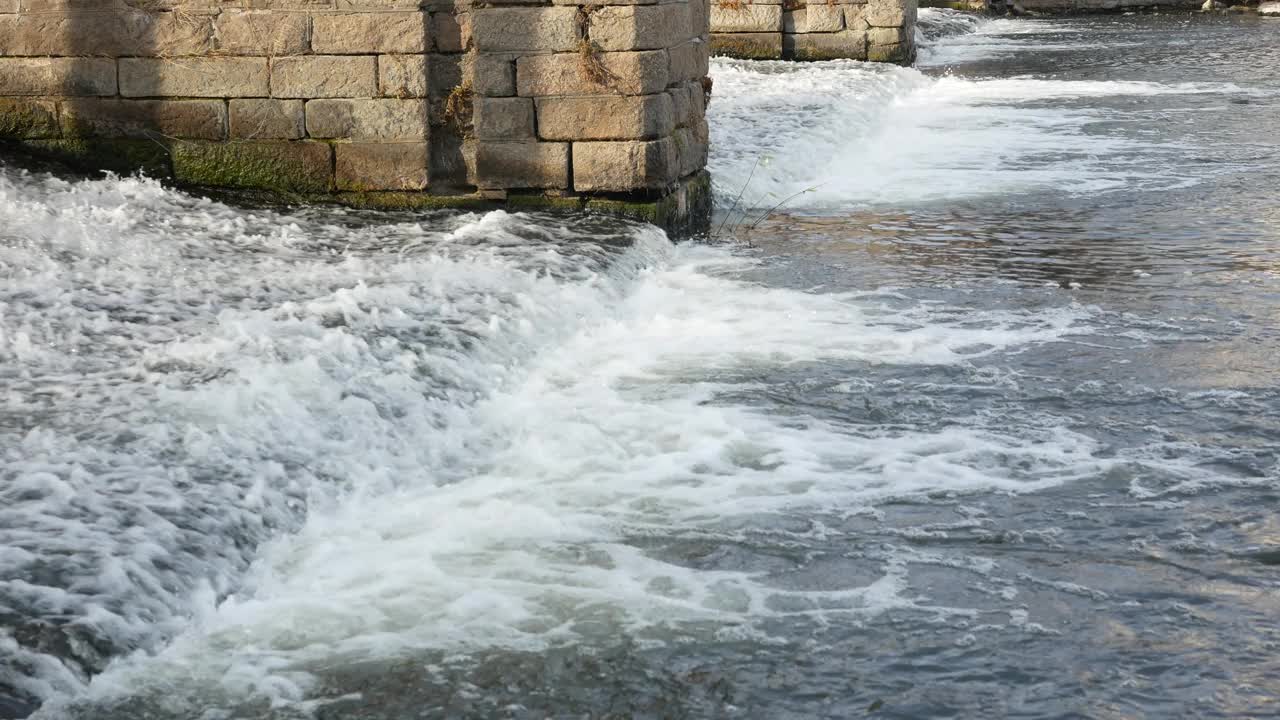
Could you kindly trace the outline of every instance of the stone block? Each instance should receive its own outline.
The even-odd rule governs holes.
[[[867,58],[866,34],[861,31],[846,30],[838,33],[819,33],[788,35],[784,36],[784,54],[789,59],[804,61],[814,61],[838,59],[849,59],[862,60]]]
[[[475,174],[477,141],[448,132],[435,132],[430,136],[430,163],[429,176],[433,190],[438,188],[447,191],[455,191],[476,185]]]
[[[685,177],[701,170],[706,166],[709,149],[709,129],[705,120],[701,120],[691,126],[679,128],[675,133],[672,138],[676,148],[680,176]]]
[[[270,72],[268,58],[205,57],[173,59],[161,58],[120,58],[119,63],[120,94],[126,97],[265,97],[270,95]]]
[[[867,60],[875,62],[909,64],[912,60],[914,52],[913,45],[905,43],[883,45],[868,45]]]
[[[171,147],[174,177],[181,182],[200,186],[250,188],[286,192],[321,193],[330,191],[332,180],[332,151],[329,143],[300,141],[262,141],[221,142],[177,141]]]
[[[709,75],[710,44],[698,38],[674,47],[669,50],[670,64],[669,82],[676,83],[700,79]]]
[[[429,133],[428,102],[420,99],[318,99],[307,102],[305,108],[306,129],[311,138],[335,138],[372,141],[425,140]]]
[[[373,97],[377,92],[377,69],[375,56],[302,56],[276,59],[272,65],[271,80],[272,96],[279,98],[304,98]]]
[[[220,100],[136,100],[113,98],[77,98],[65,101],[62,106],[62,126],[65,136],[93,136],[145,138],[161,136],[175,138],[210,140],[223,140],[227,133],[226,105]]]
[[[51,101],[25,98],[0,98],[0,138],[11,139],[28,139],[58,137],[59,133],[58,113],[55,103]]]
[[[311,48],[315,53],[329,55],[395,53],[426,53],[430,47],[430,30],[429,17],[426,12],[415,11],[401,12],[378,12],[317,15],[312,20]]]
[[[874,46],[894,45],[906,42],[907,36],[905,29],[900,27],[872,27],[867,32],[867,45]]]
[[[811,4],[805,7],[794,10],[784,11],[783,18],[783,32],[788,33],[802,33],[837,32],[844,29],[844,8],[836,5]]]
[[[516,95],[516,56],[481,54],[473,58],[471,79],[473,92],[478,96],[501,97]]]
[[[669,135],[675,126],[674,108],[670,95],[664,93],[655,95],[633,96],[606,96],[543,98],[537,101],[537,124],[539,137],[544,140],[610,140],[655,139]]]
[[[914,21],[915,13],[915,0],[868,0],[863,12],[863,18],[873,27],[900,27],[906,25],[909,17]]]
[[[476,49],[483,51],[542,51],[569,52],[575,50],[579,43],[576,7],[534,7],[530,8],[476,8],[471,11],[472,36]]]
[[[573,147],[573,189],[577,192],[632,192],[650,189],[663,189],[678,179],[679,165],[674,141],[670,138],[653,141],[594,142],[574,142]]]
[[[234,139],[300,139],[305,137],[304,104],[302,100],[257,99],[232,99],[229,103],[229,115],[230,137]]]
[[[569,144],[548,142],[485,142],[476,144],[476,184],[481,188],[515,189],[530,188],[555,189],[569,189]]]
[[[82,58],[0,58],[0,95],[17,96],[38,95],[105,96],[115,95],[117,90],[116,61],[108,59]]]
[[[710,10],[710,28],[712,33],[757,33],[780,32],[783,28],[783,11],[781,5],[754,5],[743,4],[736,6],[713,5]]]
[[[474,99],[474,132],[476,137],[482,139],[532,140],[535,133],[535,112],[533,99],[516,97],[508,98],[481,98]]]
[[[379,76],[378,82],[379,94],[385,97],[408,98],[419,98],[428,96],[428,82],[430,61],[428,55],[383,55],[378,58],[377,64]]]
[[[645,50],[666,48],[687,39],[689,23],[688,8],[686,3],[634,6],[605,6],[588,13],[588,39],[602,50],[611,51]]]
[[[0,13],[15,13],[19,12],[20,4],[20,0],[0,0]]]
[[[214,27],[214,46],[219,53],[237,55],[283,56],[305,54],[309,49],[309,18],[304,14],[293,12],[270,12],[227,10],[217,16]]]
[[[866,5],[848,5],[843,7],[846,29],[856,31],[865,30],[871,26],[866,19]]]
[[[744,59],[783,59],[783,35],[780,31],[772,33],[711,33],[711,54]]]
[[[430,159],[428,142],[402,143],[352,143],[335,145],[335,183],[338,190],[364,192],[369,191],[419,191],[427,189]]]
[[[464,52],[471,42],[471,17],[469,12],[441,12],[431,14],[431,32],[435,42],[436,51],[450,53]]]
[[[520,96],[535,96],[618,94],[630,95],[651,94],[663,91],[669,83],[669,56],[665,50],[631,52],[599,53],[596,57],[602,77],[598,74],[594,76],[584,68],[581,56],[574,54],[541,55],[521,57],[517,63],[517,89]]]
[[[709,22],[710,0],[689,0],[688,8],[689,30],[689,38],[705,38],[709,32]]]
[[[0,54],[31,56],[117,56],[139,55],[174,57],[207,54],[212,48],[212,19],[209,15],[142,12],[124,6],[113,12],[97,12],[100,7],[61,5],[46,11],[29,10],[25,14],[0,16]]]
[[[672,107],[672,113],[674,126],[679,127],[687,125],[693,120],[693,112],[687,87],[681,85],[670,89],[666,93],[670,100]]]

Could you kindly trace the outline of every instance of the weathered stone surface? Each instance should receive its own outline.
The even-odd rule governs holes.
[[[415,99],[320,99],[307,102],[305,108],[307,133],[313,138],[337,138],[372,141],[425,140],[429,132],[428,104],[425,100]]]
[[[39,11],[27,6],[25,14],[0,16],[0,55],[29,56],[109,56],[144,55],[172,57],[204,54],[212,50],[212,17],[198,14],[142,12],[122,7],[118,12],[94,12],[101,8],[97,5],[68,5],[62,4]]]
[[[471,42],[471,17],[469,12],[442,12],[432,14],[431,19],[432,37],[434,38],[436,50],[440,52],[455,53],[464,51]]]
[[[665,93],[656,95],[541,98],[537,103],[538,134],[541,139],[570,141],[595,140],[656,139],[670,134],[675,125],[673,105],[670,94]]]
[[[438,188],[449,191],[476,185],[475,174],[477,141],[462,137],[455,133],[447,132],[434,132],[430,139],[430,165],[429,176],[433,190]]]
[[[687,88],[683,85],[669,89],[666,94],[670,99],[674,126],[677,127],[688,125],[693,119],[693,113],[690,101],[690,97]]]
[[[845,20],[846,28],[850,30],[865,30],[871,26],[865,18],[866,10],[866,5],[850,5],[843,8],[845,16]]]
[[[909,21],[914,24],[916,13],[916,0],[868,0],[863,13],[864,18],[872,27],[898,27],[906,25]]]
[[[569,181],[569,144],[549,142],[487,142],[476,145],[476,183],[479,187],[508,189],[523,188],[568,189]]]
[[[311,47],[314,52],[324,54],[425,53],[430,47],[430,22],[427,13],[417,11],[395,12],[348,13],[329,15],[316,15],[312,21]]]
[[[867,32],[867,43],[872,46],[885,45],[895,45],[905,42],[907,37],[905,30],[900,27],[872,27]]]
[[[419,98],[428,96],[428,81],[430,64],[429,55],[384,55],[379,57],[377,63],[379,75],[379,94],[385,97],[410,98]]]
[[[594,77],[584,70],[581,56],[574,54],[544,55],[521,57],[517,63],[517,89],[520,96],[619,94],[633,95],[658,93],[665,89],[669,79],[669,58],[666,50],[632,52],[600,53],[595,56],[604,74],[603,78]]]
[[[535,112],[533,99],[516,97],[508,98],[482,98],[474,99],[474,134],[481,139],[533,140],[535,129]]]
[[[780,31],[773,33],[712,33],[711,38],[711,54],[744,59],[783,59],[783,35]]]
[[[332,152],[329,143],[286,141],[245,141],[223,142],[177,141],[171,147],[174,176],[180,182],[205,186],[254,188],[285,192],[325,192],[330,190],[332,178]]]
[[[594,142],[574,142],[573,147],[573,189],[578,192],[630,192],[639,190],[664,188],[678,178],[679,168],[675,144],[671,137],[653,141]]]
[[[545,51],[568,52],[576,49],[579,42],[576,18],[578,12],[576,7],[537,7],[533,8],[476,8],[471,13],[472,35],[476,48],[482,51]]]
[[[31,95],[107,96],[116,94],[116,62],[108,59],[76,58],[0,58],[0,95],[20,96]]]
[[[284,56],[308,53],[309,18],[304,14],[291,12],[267,12],[228,10],[217,15],[214,28],[214,46],[219,53],[238,55]]]
[[[234,139],[300,139],[305,136],[304,103],[299,100],[253,99],[232,99],[229,103],[230,136]]]
[[[709,73],[709,57],[710,51],[709,44],[701,39],[695,39],[669,49],[670,65],[669,82],[676,83],[705,78]]]
[[[783,30],[787,33],[802,33],[837,32],[844,29],[844,8],[836,5],[818,4],[811,4],[806,7],[784,12],[783,19]]]
[[[706,166],[709,149],[709,128],[706,120],[699,120],[695,125],[678,129],[673,137],[677,152],[680,176],[684,177],[700,171]]]
[[[603,51],[644,50],[666,48],[688,38],[689,15],[687,3],[637,6],[610,6],[602,7],[588,14],[588,38]]]
[[[96,136],[141,138],[162,136],[167,137],[210,140],[223,140],[227,133],[226,107],[223,102],[216,100],[134,100],[114,98],[79,98],[66,101],[62,106],[62,129],[67,136]]]
[[[709,32],[709,24],[710,0],[689,0],[688,10],[689,28],[689,37],[694,38],[701,38],[705,39]]]
[[[428,187],[429,145],[426,141],[406,143],[355,143],[335,145],[335,181],[337,189],[363,192],[379,190],[424,190]]]
[[[269,61],[264,58],[205,57],[176,59],[152,58],[120,58],[119,63],[120,94],[126,97],[264,97],[270,95],[270,80]]]
[[[839,33],[817,33],[788,35],[784,36],[784,53],[787,58],[804,61],[812,61],[838,59],[866,59],[867,46],[865,32],[847,30]]]
[[[783,11],[781,5],[751,5],[743,4],[736,6],[711,5],[710,14],[710,25],[712,33],[757,33],[780,32],[783,28]]]
[[[43,138],[56,137],[59,133],[57,107],[52,101],[23,98],[0,98],[0,138],[13,139]]]
[[[909,44],[878,45],[868,45],[867,59],[876,62],[907,64],[911,62],[913,50]]]
[[[472,66],[472,88],[475,95],[495,97],[511,96],[517,94],[516,85],[516,56],[494,55],[485,54],[475,57]]]
[[[0,0],[0,13],[18,13],[20,6],[20,0]]]
[[[271,82],[272,96],[279,98],[302,98],[373,97],[377,91],[376,59],[371,56],[303,56],[277,59],[272,65]]]

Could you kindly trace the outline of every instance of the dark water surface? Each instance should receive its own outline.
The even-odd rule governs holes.
[[[0,718],[140,719],[661,718],[1280,717],[1280,22],[1248,17],[1144,16],[984,22],[923,10],[926,45],[918,68],[718,61],[711,121],[723,230],[713,242],[674,246],[653,229],[598,218],[488,215],[383,216],[322,209],[293,213],[232,208],[133,179],[67,181],[0,167]],[[764,209],[800,193],[757,225]]]

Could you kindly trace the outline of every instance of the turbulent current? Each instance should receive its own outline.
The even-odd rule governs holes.
[[[713,239],[674,244],[655,228],[587,215],[387,214],[233,206],[176,191],[144,178],[78,178],[0,163],[0,717],[52,720],[318,720],[432,718],[1262,717],[1280,711],[1280,24],[1254,17],[1110,16],[1098,19],[990,21],[925,9],[918,67],[716,61],[710,117],[718,209]]]

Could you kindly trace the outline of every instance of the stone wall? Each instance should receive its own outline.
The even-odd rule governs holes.
[[[713,53],[737,58],[807,60],[851,59],[908,64],[915,58],[914,33],[917,8],[916,0],[711,0],[710,20]]]
[[[138,168],[191,185],[255,189],[376,206],[405,206],[515,200],[567,207],[640,201],[644,212],[690,209],[689,186],[704,186],[708,134],[704,117],[708,50],[706,0],[618,0],[618,4],[533,5],[515,0],[472,5],[470,0],[0,0],[0,136],[7,144],[84,165],[124,171]]]

